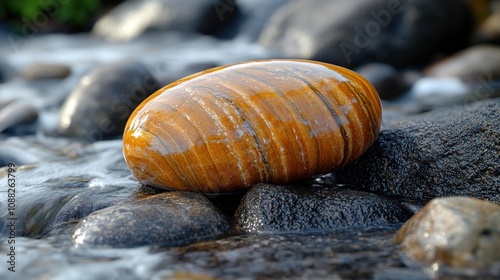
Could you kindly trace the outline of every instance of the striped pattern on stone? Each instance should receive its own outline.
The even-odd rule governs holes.
[[[377,92],[368,81],[356,73],[341,67],[320,62],[301,60],[262,60],[215,68],[192,75],[164,87],[144,101],[132,114],[125,129],[123,146],[125,159],[133,175],[143,184],[170,189],[206,192],[230,192],[244,190],[257,183],[284,184],[308,179],[315,175],[328,173],[360,156],[374,141],[380,129],[382,109]]]

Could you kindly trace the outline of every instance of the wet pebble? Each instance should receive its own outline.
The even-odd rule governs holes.
[[[461,105],[417,115],[403,119],[386,120],[381,133],[371,148],[356,161],[336,172],[340,183],[352,183],[356,188],[385,194],[427,199],[444,196],[460,195],[486,199],[500,203],[500,194],[498,190],[500,175],[498,167],[500,163],[500,98],[496,98],[477,102],[469,105]]]
[[[441,52],[451,52],[461,49],[466,45],[473,26],[473,18],[469,6],[463,1],[446,0],[437,2],[432,0],[412,1],[395,1],[391,0],[377,1],[366,0],[342,1],[319,0],[312,3],[308,0],[290,1],[278,9],[262,32],[259,41],[262,45],[280,50],[291,56],[328,62],[352,68],[370,62],[382,62],[398,67],[424,62],[434,55]]]
[[[424,208],[401,227],[396,236],[396,242],[401,243],[402,249],[411,260],[432,264],[445,265],[459,267],[483,268],[491,265],[496,262],[500,262],[500,206],[491,202],[465,197],[449,197],[433,199]]]
[[[334,190],[326,188],[317,188],[294,186],[283,186],[264,184],[258,184],[251,189],[243,199],[235,215],[235,219],[239,228],[244,232],[278,232],[290,232],[334,229],[367,226],[397,224],[405,221],[413,215],[397,203],[374,194],[350,190]]]
[[[67,77],[71,73],[71,69],[67,65],[51,63],[35,63],[28,66],[22,70],[19,74],[21,77],[27,80],[35,80],[56,79],[63,79]]]
[[[95,212],[85,218],[77,225],[73,234],[73,243],[79,247],[102,247],[125,248],[152,245],[161,246],[180,246],[200,241],[213,239],[227,232],[229,228],[229,224],[224,215],[201,194],[188,192],[167,192],[125,204],[113,206]]]
[[[161,87],[144,64],[134,61],[124,60],[100,66],[81,78],[79,83],[63,104],[60,113],[58,129],[61,135],[77,137],[89,141],[96,141],[122,134],[127,120],[135,107],[151,94]]]
[[[220,0],[193,0],[180,2],[175,0],[148,0],[144,1],[128,0],[120,4],[98,20],[95,24],[92,32],[97,35],[106,39],[116,41],[125,41],[133,39],[149,29],[175,30],[189,33],[196,32],[208,34],[212,34],[230,24],[232,20],[237,14],[238,7],[234,1]]]

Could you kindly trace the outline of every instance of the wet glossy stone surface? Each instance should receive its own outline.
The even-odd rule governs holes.
[[[427,263],[457,267],[487,268],[496,263],[500,265],[500,217],[500,206],[494,203],[466,197],[448,197],[431,200],[424,208],[401,227],[396,236],[395,240],[402,245],[403,250],[410,259]]]
[[[258,184],[251,189],[242,200],[235,216],[238,228],[245,232],[294,232],[367,227],[369,226],[399,224],[411,217],[411,213],[396,202],[370,193],[351,190],[302,186],[282,186],[266,184]]]
[[[215,238],[224,234],[229,230],[229,224],[223,214],[201,194],[186,192],[167,192],[136,201],[113,206],[93,213],[81,220],[75,228],[72,237],[73,243],[78,247],[121,248],[139,247],[144,245],[165,247],[183,245]]]

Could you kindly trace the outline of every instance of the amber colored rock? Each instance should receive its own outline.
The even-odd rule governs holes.
[[[258,183],[284,184],[308,179],[317,174],[325,174],[356,159],[371,146],[379,131],[382,111],[378,94],[371,84],[359,74],[345,68],[315,61],[297,60],[264,60],[219,67],[188,76],[159,90],[138,106],[127,123],[123,138],[124,157],[133,175],[143,184],[177,190],[208,192],[232,192],[244,190]]]

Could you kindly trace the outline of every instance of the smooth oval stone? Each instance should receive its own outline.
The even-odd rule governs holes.
[[[318,188],[291,186],[282,186],[266,184],[257,184],[244,197],[235,215],[235,219],[240,230],[244,232],[265,232],[272,231],[288,232],[321,230],[367,226],[396,224],[404,222],[413,214],[400,205],[388,199],[369,193],[350,190],[334,190],[326,188]]]
[[[432,200],[419,212],[404,224],[397,233],[395,241],[402,244],[402,249],[410,259],[431,264],[437,263],[457,267],[464,267],[483,268],[500,261],[500,205],[477,199],[465,197],[446,197]]]
[[[101,18],[96,22],[92,31],[95,34],[108,40],[119,41],[125,41],[130,40],[140,35],[150,29],[171,30],[180,31],[186,33],[198,32],[206,34],[213,34],[218,30],[230,24],[237,14],[238,8],[235,1],[217,0],[186,0],[182,1],[174,0],[129,0],[121,3]]]
[[[38,110],[29,102],[22,100],[18,100],[11,103],[0,109],[0,133],[6,130],[23,124],[30,123],[37,119],[38,119]]]
[[[61,109],[58,128],[59,132],[63,135],[77,137],[89,141],[96,141],[122,134],[128,118],[137,105],[160,87],[157,81],[143,64],[135,61],[121,61],[100,66],[81,78],[80,82],[66,100]]]
[[[223,214],[201,194],[188,192],[167,192],[129,203],[113,206],[94,212],[82,220],[76,227],[73,234],[73,243],[78,247],[101,247],[126,248],[152,245],[161,246],[180,246],[200,241],[213,239],[225,233],[229,228],[228,222]]]
[[[63,79],[67,77],[71,73],[71,69],[66,65],[51,63],[34,63],[22,70],[19,74],[21,77],[27,80],[35,80],[56,79]]]

